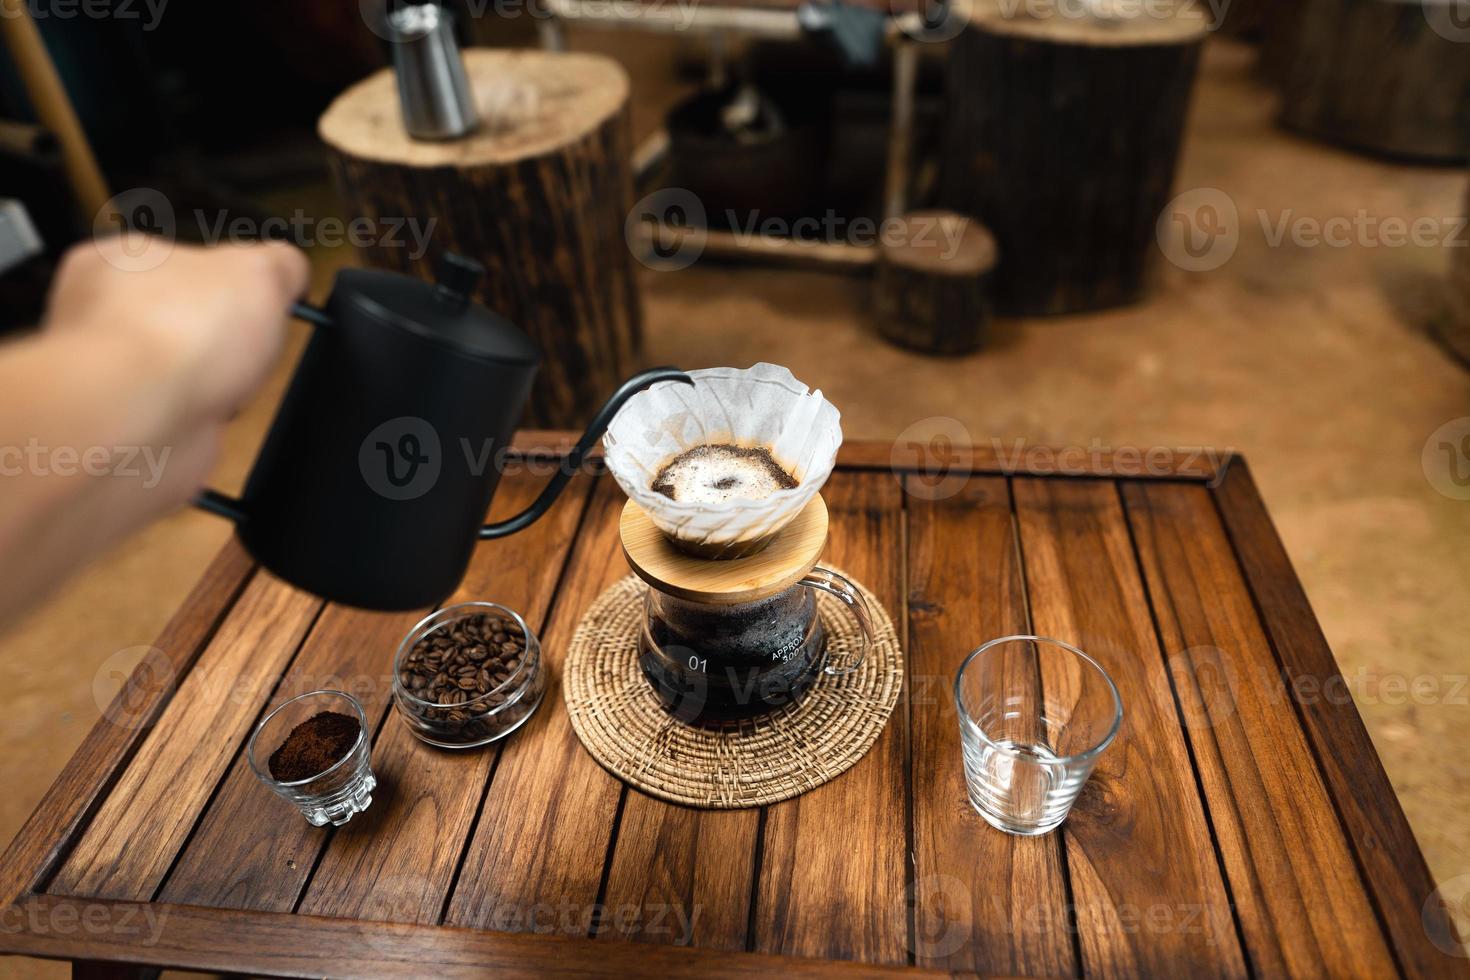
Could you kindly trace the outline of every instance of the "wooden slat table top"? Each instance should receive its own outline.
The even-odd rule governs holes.
[[[826,559],[862,579],[893,615],[908,659],[904,698],[872,751],[848,773],[804,796],[762,809],[718,812],[671,806],[629,788],[602,770],[576,742],[555,678],[578,620],[597,593],[628,572],[616,536],[622,493],[593,465],[549,514],[521,535],[481,545],[455,599],[492,598],[520,609],[540,634],[554,680],[541,709],[518,734],[484,751],[451,754],[417,743],[388,706],[389,659],[400,637],[427,609],[387,615],[325,604],[256,568],[236,543],[226,547],[6,853],[0,883],[0,952],[281,976],[638,975],[1169,975],[1174,976],[1467,975],[1466,960],[1447,955],[1453,929],[1368,737],[1332,658],[1243,461],[1195,453],[1050,453],[849,443],[824,494],[832,515]],[[1029,630],[1066,639],[1093,653],[1120,686],[1126,723],[1059,833],[1017,838],[990,829],[966,802],[950,683],[959,661],[984,639]],[[361,697],[374,727],[375,804],[345,828],[311,829],[255,781],[242,752],[252,726],[274,702],[319,686],[344,687]],[[510,514],[535,496],[542,476],[529,464],[504,478],[493,511]],[[532,464],[565,448],[565,433],[526,433],[514,458]]]

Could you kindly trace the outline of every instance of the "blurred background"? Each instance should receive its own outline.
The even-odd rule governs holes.
[[[611,162],[605,164],[607,220],[576,289],[620,298],[601,326],[575,323],[491,282],[486,299],[536,334],[550,357],[528,424],[577,429],[630,367],[783,364],[841,408],[846,436],[939,453],[958,441],[1014,453],[1030,447],[1211,448],[1245,453],[1436,878],[1470,874],[1470,548],[1470,234],[1465,223],[1470,132],[1470,12],[1456,1],[1304,0],[1277,10],[1246,0],[1151,5],[1145,17],[1111,5],[1014,0],[1026,15],[985,26],[996,11],[870,0],[838,6],[767,0],[558,0],[552,3],[450,3],[460,44],[501,53],[466,60],[485,140],[578,148],[612,103]],[[393,61],[370,3],[122,4],[89,15],[31,3],[34,36],[3,18],[9,55],[0,65],[0,288],[8,336],[35,325],[57,256],[98,229],[160,232],[184,241],[283,236],[308,250],[318,302],[339,268],[367,262],[429,275],[441,235],[465,247],[500,220],[493,200],[458,195],[442,214],[416,213],[413,195],[385,198],[373,167],[413,164],[364,160],[355,85]],[[0,639],[0,840],[13,835],[90,728],[133,660],[152,641],[231,530],[205,513],[179,512],[113,550]],[[231,426],[214,484],[229,492],[241,486],[306,335],[300,323],[271,383]],[[526,49],[599,55],[548,95]],[[589,329],[627,332],[636,364],[595,363],[576,350]],[[36,39],[53,62],[67,105],[36,83]],[[385,217],[438,221],[426,248]],[[0,970],[60,977],[64,966],[8,960]],[[73,111],[96,169],[79,165],[66,114]],[[558,364],[579,363],[571,396],[552,394]],[[354,246],[346,223],[365,214],[378,220]],[[474,166],[500,167],[490,151],[464,150]]]

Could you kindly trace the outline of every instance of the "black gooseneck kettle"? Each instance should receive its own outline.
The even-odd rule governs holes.
[[[627,398],[657,381],[693,382],[675,368],[658,368],[636,375],[613,394],[531,507],[506,521],[481,526],[499,478],[499,466],[527,400],[542,355],[530,338],[508,320],[471,301],[470,294],[483,270],[477,263],[446,253],[435,284],[384,271],[355,269],[339,272],[324,309],[297,303],[292,313],[316,327],[238,501],[208,489],[195,500],[199,507],[235,520],[240,538],[251,555],[273,574],[329,600],[375,609],[398,610],[432,605],[452,593],[462,578],[477,538],[493,538],[520,531],[547,511]]]

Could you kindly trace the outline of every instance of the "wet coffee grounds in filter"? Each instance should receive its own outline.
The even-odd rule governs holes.
[[[732,499],[762,499],[779,490],[795,488],[799,482],[779,465],[769,451],[763,447],[744,447],[725,444],[703,444],[682,452],[662,467],[651,485],[652,490],[677,501],[686,502],[717,503]]]
[[[360,726],[357,718],[329,711],[319,713],[294,727],[283,742],[268,759],[268,766],[272,776],[279,782],[294,782],[310,778],[328,770],[350,752],[359,737]]]

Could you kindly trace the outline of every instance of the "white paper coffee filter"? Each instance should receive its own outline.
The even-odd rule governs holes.
[[[748,369],[714,368],[688,372],[696,384],[660,383],[632,397],[617,414],[604,437],[607,466],[620,486],[667,535],[679,541],[707,548],[750,542],[773,534],[792,520],[821,489],[833,469],[842,438],[839,411],[821,395],[796,379],[786,367],[761,362]],[[764,448],[798,481],[797,487],[779,490],[761,499],[733,499],[716,503],[675,501],[651,488],[657,474],[675,456],[698,445],[715,443]]]

